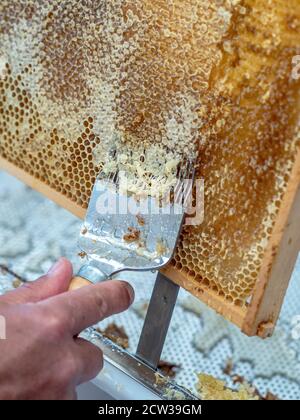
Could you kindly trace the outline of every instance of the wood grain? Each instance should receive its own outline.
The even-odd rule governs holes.
[[[273,232],[268,244],[261,269],[253,292],[253,296],[244,322],[241,329],[248,335],[258,335],[265,338],[271,335],[276,324],[295,264],[300,248],[300,150],[299,150],[287,189],[281,204]]]

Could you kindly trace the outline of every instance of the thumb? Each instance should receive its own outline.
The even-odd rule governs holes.
[[[28,282],[18,289],[14,291],[10,292],[3,296],[6,303],[32,303],[40,301],[62,293],[67,291],[73,275],[73,271],[71,263],[66,258],[60,258],[52,267],[46,275],[33,282]]]

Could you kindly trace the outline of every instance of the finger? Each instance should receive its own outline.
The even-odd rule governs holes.
[[[78,385],[94,379],[103,368],[103,354],[101,350],[93,344],[81,338],[75,338],[75,354],[79,361],[79,380],[77,384]]]
[[[13,291],[6,294],[4,298],[7,303],[16,303],[37,302],[62,293],[67,291],[73,275],[73,271],[71,263],[66,258],[61,258],[53,266],[46,275],[35,281],[26,283],[21,287]]]
[[[77,290],[65,293],[47,300],[42,304],[47,306],[62,319],[72,336],[78,334],[86,328],[95,324],[107,317],[125,311],[133,303],[134,297],[134,290],[128,283],[121,281],[107,281],[95,285],[87,286]]]

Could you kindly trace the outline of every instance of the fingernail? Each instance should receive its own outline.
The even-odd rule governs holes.
[[[54,275],[59,271],[60,271],[62,260],[63,259],[59,259],[49,270],[47,274],[50,275]]]
[[[135,292],[133,288],[129,283],[125,282],[123,282],[126,287],[130,297],[130,305],[134,302],[135,298]]]

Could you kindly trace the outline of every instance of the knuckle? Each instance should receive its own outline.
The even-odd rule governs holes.
[[[95,305],[97,309],[99,314],[99,318],[101,318],[107,313],[108,309],[108,303],[104,299],[100,292],[94,295],[94,299]]]
[[[48,308],[44,307],[41,310],[42,314],[41,315],[42,324],[45,334],[51,339],[60,339],[64,337],[66,333],[66,325],[65,320],[63,316],[57,313],[52,312]]]
[[[55,390],[58,395],[60,400],[65,395],[69,394],[70,389],[74,388],[77,384],[78,370],[78,364],[72,352],[65,347],[64,356],[57,365],[55,371],[52,372],[50,381],[49,382],[49,388]]]
[[[68,380],[68,381],[73,382],[74,378],[78,375],[79,368],[79,364],[77,358],[71,353],[68,358],[67,362],[66,363],[66,371],[65,373]]]
[[[61,318],[58,317],[54,315],[52,315],[50,319],[50,320],[47,321],[47,328],[51,336],[55,338],[60,339],[64,337],[66,333],[66,330],[65,325]]]
[[[60,380],[60,386],[64,388],[68,388],[71,385],[75,383],[77,378],[79,374],[79,364],[77,358],[71,353],[69,353],[69,354],[65,359],[59,376]]]

